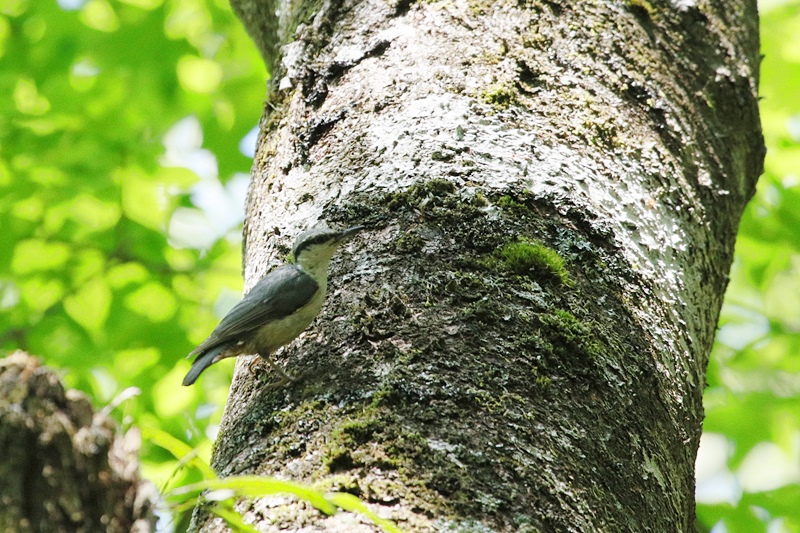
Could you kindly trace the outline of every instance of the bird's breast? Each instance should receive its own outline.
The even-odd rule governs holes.
[[[252,341],[252,352],[266,356],[292,341],[310,325],[321,309],[325,296],[325,286],[321,286],[316,292],[310,301],[288,317],[273,321],[261,327]]]

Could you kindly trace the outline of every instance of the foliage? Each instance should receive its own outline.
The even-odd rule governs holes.
[[[240,249],[241,187],[252,160],[237,148],[243,137],[258,123],[265,87],[265,74],[260,58],[224,0],[63,0],[0,0],[0,135],[0,346],[4,351],[21,348],[44,358],[48,365],[63,368],[68,385],[88,391],[99,405],[108,403],[118,392],[134,385],[144,393],[121,407],[123,422],[162,430],[197,447],[201,456],[207,456],[227,393],[230,365],[223,365],[193,388],[180,387],[181,378],[189,366],[183,358],[216,325],[215,300],[219,311],[237,299],[241,283]],[[146,444],[142,458],[146,475],[162,486],[180,464],[158,447]],[[197,471],[181,468],[177,478],[197,481]],[[217,215],[234,203],[236,215]]]
[[[698,460],[698,517],[705,531],[716,525],[717,531],[800,531],[800,351],[800,163],[800,13],[795,2],[761,2],[762,29],[761,114],[768,151],[765,172],[741,222],[735,260],[707,378],[705,431]]]

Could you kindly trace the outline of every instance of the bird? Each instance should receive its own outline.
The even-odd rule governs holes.
[[[297,238],[292,251],[294,261],[272,270],[257,283],[238,304],[231,309],[206,339],[186,357],[196,356],[189,371],[182,382],[184,386],[191,386],[206,368],[225,358],[248,354],[254,354],[269,362],[268,356],[293,340],[309,326],[321,309],[327,289],[327,270],[332,257],[339,247],[357,234],[364,227],[356,226],[339,231],[323,227],[312,228],[300,234]]]

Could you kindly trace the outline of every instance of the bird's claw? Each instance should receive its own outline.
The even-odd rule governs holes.
[[[281,388],[298,380],[302,375],[296,377],[289,374],[279,367],[275,365],[273,361],[263,358],[257,354],[248,366],[249,370],[252,375],[256,375],[256,366],[260,361],[264,361],[268,365],[270,374],[278,374],[280,378],[276,381],[269,384],[264,388],[267,390],[273,390]]]
[[[256,355],[250,363],[249,362],[248,368],[249,372],[251,375],[255,375],[256,373],[255,367],[262,359],[260,355]]]

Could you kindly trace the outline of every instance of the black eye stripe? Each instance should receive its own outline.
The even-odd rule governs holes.
[[[331,240],[331,235],[323,234],[316,236],[308,242],[309,245],[313,245],[322,244]]]
[[[327,243],[334,239],[338,234],[335,232],[325,232],[313,236],[303,241],[302,245],[298,247],[294,250],[294,254],[295,258],[303,251],[310,247]]]

